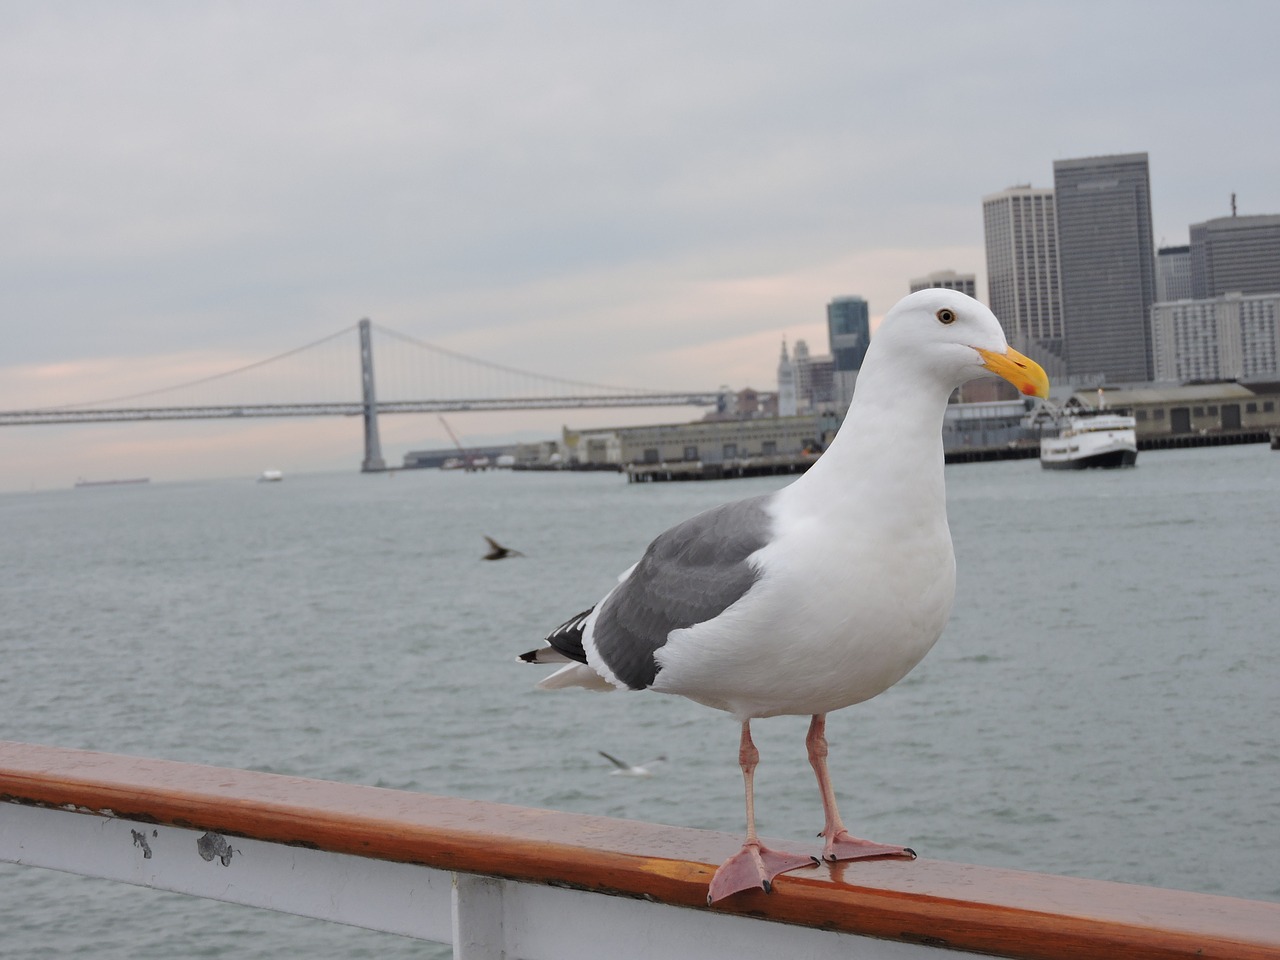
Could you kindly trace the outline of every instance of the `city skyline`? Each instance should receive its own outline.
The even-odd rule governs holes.
[[[1218,20],[1188,3],[1162,5],[1158,24],[1142,6],[1106,7],[1111,29],[1099,36],[1089,5],[1055,11],[979,3],[958,34],[945,6],[907,12],[887,3],[681,10],[613,4],[442,9],[389,1],[364,8],[194,3],[168,9],[124,1],[109,8],[25,6],[0,10],[0,76],[16,95],[0,106],[5,126],[1,308],[8,337],[0,362],[0,408],[94,400],[220,373],[307,342],[364,318],[463,353],[567,378],[684,389],[703,380],[765,390],[773,379],[780,337],[825,345],[824,305],[840,296],[864,296],[874,324],[906,291],[909,280],[943,269],[975,274],[986,298],[980,198],[1009,184],[1047,182],[1053,159],[1144,151],[1149,154],[1155,244],[1186,244],[1188,225],[1226,215],[1234,192],[1242,215],[1280,211],[1280,191],[1269,165],[1267,45],[1280,15],[1268,4],[1246,2]],[[69,486],[78,475],[253,476],[262,469],[351,469],[359,460],[359,436],[339,421],[0,429],[0,490]],[[454,425],[470,441],[591,426],[593,418],[562,411],[537,417],[470,415]],[[384,421],[385,456],[449,443],[433,417]],[[972,113],[1000,103],[990,122],[975,127]],[[1252,144],[1249,151],[1221,152],[1224,138]],[[1030,32],[1048,40],[1033,50],[1020,41]],[[1193,75],[1170,65],[1199,62]]]

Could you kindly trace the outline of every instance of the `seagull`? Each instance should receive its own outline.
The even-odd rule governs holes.
[[[498,560],[510,557],[523,557],[524,555],[516,550],[505,547],[490,537],[484,534],[484,538],[490,547],[489,552],[481,559],[488,560]]]
[[[598,751],[599,755],[611,762],[616,768],[609,773],[615,775],[642,777],[648,777],[653,775],[653,765],[667,759],[665,755],[661,755],[637,765],[631,765],[604,751]]]
[[[875,697],[903,678],[936,643],[949,617],[955,589],[955,561],[946,514],[942,425],[949,395],[968,380],[996,375],[1030,396],[1047,397],[1049,385],[1042,367],[1009,347],[999,321],[983,304],[954,290],[930,289],[910,294],[887,314],[869,345],[845,420],[828,448],[810,469],[779,491],[714,507],[661,533],[602,600],[548,633],[544,646],[519,657],[525,662],[562,664],[537,685],[544,689],[646,690],[681,696],[730,714],[740,725],[739,759],[745,790],[746,834],[741,850],[718,867],[708,890],[708,904],[752,888],[771,892],[775,876],[819,860],[763,845],[755,831],[753,780],[760,755],[751,738],[750,721],[782,715],[810,716],[806,747],[824,808],[822,861],[916,857],[910,848],[858,839],[848,832],[839,813],[827,763],[826,714]]]

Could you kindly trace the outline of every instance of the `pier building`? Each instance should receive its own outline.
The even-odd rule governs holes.
[[[1100,395],[1108,408],[1129,410],[1135,418],[1137,438],[1141,449],[1268,441],[1271,432],[1280,430],[1280,377],[1265,379],[1177,385],[1155,383],[1103,390]],[[1084,403],[1095,407],[1099,394],[1082,391],[1075,395]]]

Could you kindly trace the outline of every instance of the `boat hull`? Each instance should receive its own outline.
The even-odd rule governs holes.
[[[1041,464],[1044,469],[1077,470],[1092,468],[1111,468],[1132,467],[1136,465],[1137,453],[1136,449],[1115,449],[1083,456],[1047,460],[1042,453]]]

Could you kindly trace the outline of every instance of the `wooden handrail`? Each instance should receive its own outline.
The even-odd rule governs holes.
[[[384,860],[653,900],[702,910],[714,866],[737,849],[741,839],[733,835],[247,771],[0,741],[0,801],[60,808]],[[1160,960],[1164,958],[1280,959],[1280,904],[927,860],[840,864],[793,872],[778,878],[773,895],[751,891],[709,909],[867,936],[1017,958],[1105,957],[1111,960]]]

